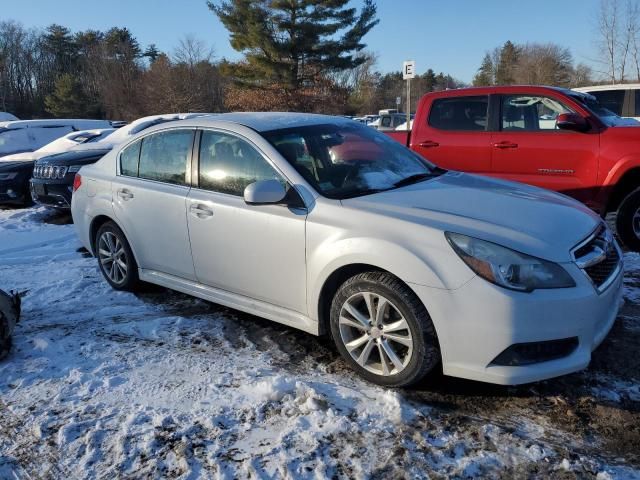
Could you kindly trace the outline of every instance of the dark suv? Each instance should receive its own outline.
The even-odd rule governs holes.
[[[39,204],[57,208],[66,209],[70,208],[74,177],[76,173],[82,166],[94,163],[111,150],[109,147],[102,149],[94,149],[70,151],[41,158],[35,164],[30,185],[32,199]]]

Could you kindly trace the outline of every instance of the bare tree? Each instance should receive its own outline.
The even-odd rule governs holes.
[[[599,61],[603,66],[607,78],[613,83],[621,83],[627,79],[629,58],[635,62],[636,78],[640,79],[640,47],[638,39],[640,32],[640,8],[637,0],[627,0],[623,6],[620,0],[600,0],[600,7],[597,15],[596,26],[598,37],[597,45],[601,53]]]
[[[602,62],[606,67],[606,72],[612,83],[616,83],[616,77],[618,61],[617,54],[620,34],[619,21],[619,0],[601,0],[597,20],[597,28],[599,37],[598,44],[602,52]]]
[[[212,62],[214,57],[214,49],[207,46],[205,42],[191,35],[187,35],[179,40],[179,44],[175,49],[171,59],[172,62],[178,64],[185,64],[192,67],[201,62]]]

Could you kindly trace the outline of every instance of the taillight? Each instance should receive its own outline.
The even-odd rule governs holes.
[[[82,184],[82,178],[80,174],[76,174],[74,178],[73,187],[73,192],[77,191],[81,186]]]

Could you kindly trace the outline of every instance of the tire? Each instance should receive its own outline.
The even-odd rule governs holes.
[[[618,236],[622,243],[629,249],[635,251],[640,251],[640,189],[637,189],[625,197],[618,208],[616,223],[616,228]]]
[[[95,255],[98,260],[100,270],[107,281],[115,290],[132,291],[136,291],[140,284],[138,273],[138,267],[135,258],[128,242],[124,234],[118,226],[110,221],[105,223],[101,226],[96,234],[94,248]],[[114,255],[117,261],[114,261]]]
[[[434,326],[426,309],[412,290],[393,275],[383,272],[366,272],[351,277],[337,291],[332,301],[330,312],[330,325],[332,337],[340,354],[355,371],[370,382],[387,387],[405,387],[417,383],[441,361],[440,350]],[[381,317],[371,326],[365,328],[364,323],[373,317],[371,311],[377,312],[380,305],[384,305]]]

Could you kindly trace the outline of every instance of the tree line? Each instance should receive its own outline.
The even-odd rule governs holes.
[[[216,58],[203,41],[187,36],[170,52],[161,52],[154,44],[143,47],[129,29],[116,27],[104,31],[92,30],[74,32],[62,25],[51,25],[43,30],[26,28],[13,20],[0,22],[0,110],[12,112],[22,118],[55,117],[87,117],[129,120],[156,113],[198,111],[208,112],[281,110],[357,115],[395,107],[398,96],[402,110],[406,104],[405,82],[400,71],[381,73],[377,67],[376,56],[366,49],[365,37],[379,22],[375,0],[363,0],[359,8],[352,7],[350,0],[209,0],[202,0],[228,31],[231,46],[243,56],[239,62]],[[517,44],[508,41],[501,46],[487,52],[473,80],[473,85],[540,84],[571,87],[594,83],[594,73],[588,65],[575,62],[569,49],[552,43]],[[598,27],[603,64],[614,81],[628,79],[629,64],[634,63],[640,80],[640,42],[636,42],[638,17],[637,0],[625,0],[626,10],[621,10],[621,0],[601,0]],[[427,68],[412,81],[412,111],[421,96],[426,92],[466,86],[447,73]]]
[[[473,80],[473,85],[478,86],[503,85],[548,85],[562,87],[576,87],[594,84],[592,68],[583,63],[574,64],[573,57],[569,49],[553,43],[538,43],[516,44],[507,40],[503,45],[486,53],[478,70]]]
[[[221,112],[239,110],[289,110],[353,115],[377,112],[380,108],[395,108],[397,96],[405,106],[405,85],[400,71],[383,73],[378,70],[375,55],[367,51],[363,38],[378,23],[376,6],[373,0],[365,0],[360,9],[351,7],[348,0],[317,1],[311,0],[256,2],[245,0],[205,2],[229,32],[231,45],[245,57],[237,62],[216,58],[203,41],[187,36],[170,52],[161,52],[154,44],[143,47],[128,28],[115,27],[105,31],[91,30],[73,32],[65,26],[55,24],[41,30],[26,27],[14,21],[0,21],[0,110],[12,112],[21,118],[62,117],[85,117],[129,120],[157,113],[187,111]],[[459,87],[464,84],[449,75],[429,69],[413,81],[413,107],[422,94],[434,90]]]

